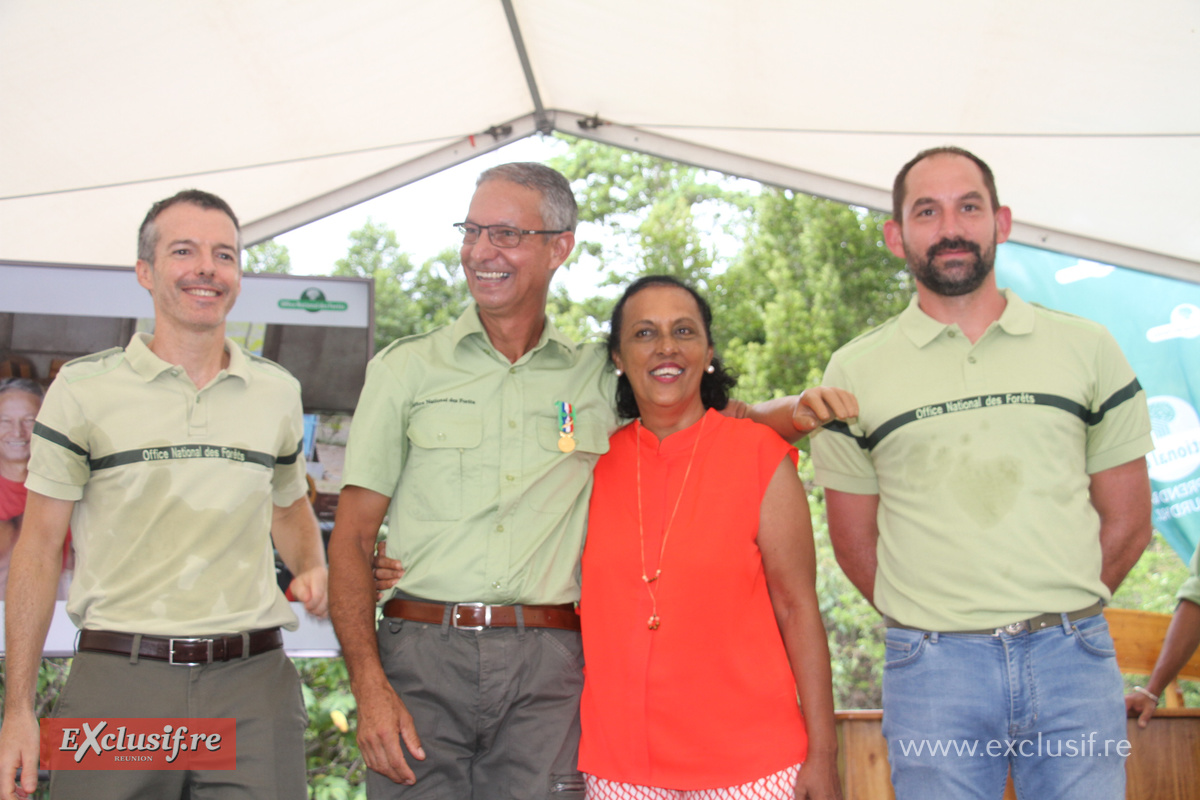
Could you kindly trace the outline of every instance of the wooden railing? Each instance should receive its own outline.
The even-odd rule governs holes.
[[[1126,762],[1127,800],[1195,800],[1200,794],[1200,708],[1159,709],[1145,730],[1138,727],[1134,718],[1127,721],[1127,737],[1131,745],[1130,756]],[[878,710],[836,711],[839,740],[839,765],[843,781],[844,800],[894,800],[890,777],[886,742],[880,731],[882,712]],[[1017,798],[1010,780],[1004,798],[1010,800]]]

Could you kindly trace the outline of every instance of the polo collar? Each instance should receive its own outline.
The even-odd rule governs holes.
[[[537,343],[531,351],[523,356],[522,360],[546,347],[546,356],[559,356],[568,360],[574,358],[578,350],[578,346],[558,329],[550,318],[546,316],[542,332]],[[452,325],[452,338],[455,349],[471,336],[478,336],[485,347],[495,351],[479,318],[477,305],[472,301]]]
[[[147,382],[152,381],[164,373],[175,370],[177,366],[162,359],[150,349],[149,345],[153,337],[146,333],[135,333],[126,349],[126,360],[137,375]],[[244,352],[233,340],[225,338],[225,348],[230,357],[229,366],[221,373],[226,376],[235,376],[249,384],[251,377],[251,371],[249,367],[249,361]]]
[[[922,348],[934,340],[951,326],[933,319],[920,308],[918,295],[914,293],[907,308],[899,316],[899,327],[915,346]],[[1009,335],[1024,335],[1033,332],[1035,316],[1033,307],[1010,289],[1005,288],[1000,290],[1006,301],[1005,309],[994,325]]]

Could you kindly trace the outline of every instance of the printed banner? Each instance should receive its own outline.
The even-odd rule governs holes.
[[[1147,458],[1153,493],[1153,524],[1186,563],[1200,540],[1200,378],[1200,285],[1084,260],[1009,242],[997,249],[996,272],[999,285],[1013,289],[1025,300],[1099,321],[1114,335],[1147,393],[1155,449]]]
[[[236,770],[236,718],[68,718],[40,719],[40,768],[52,770],[186,770],[191,769]]]

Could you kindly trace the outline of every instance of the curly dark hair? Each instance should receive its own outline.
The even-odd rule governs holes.
[[[706,300],[692,287],[670,275],[648,275],[638,279],[628,286],[616,304],[612,312],[607,343],[610,358],[618,352],[624,308],[628,300],[642,290],[655,286],[667,286],[683,289],[693,297],[701,313],[708,345],[714,345],[711,328],[712,312]],[[737,385],[737,378],[724,368],[721,361],[714,353],[711,362],[713,373],[703,372],[700,384],[700,396],[705,409],[714,408],[722,411],[729,402],[731,390]],[[628,376],[622,375],[618,377],[616,397],[617,413],[624,418],[632,419],[641,416]]]

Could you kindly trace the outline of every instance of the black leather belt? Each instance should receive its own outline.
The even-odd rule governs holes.
[[[553,605],[490,605],[479,603],[438,603],[399,599],[393,599],[384,604],[383,616],[432,624],[442,624],[447,606],[451,608],[450,623],[455,628],[477,630],[494,627],[518,627],[516,609],[520,610],[524,626],[552,628],[576,631],[581,631],[580,619],[573,604]]]
[[[1035,632],[1050,627],[1062,625],[1062,613],[1045,613],[1034,617],[991,629],[943,631],[939,633],[967,635],[982,635],[997,636],[1003,633],[1014,635],[1024,632]],[[1073,622],[1103,613],[1103,603],[1098,600],[1095,604],[1084,609],[1067,613],[1067,622]],[[923,631],[928,629],[907,626],[889,617],[884,616],[885,625],[890,628]]]
[[[212,637],[166,637],[142,635],[137,650],[137,657],[167,662],[174,665],[194,666],[243,658],[243,634],[232,634]],[[76,650],[130,656],[133,652],[135,634],[98,630],[81,630]],[[248,640],[248,657],[283,647],[281,630],[277,627],[249,632],[246,636]]]

